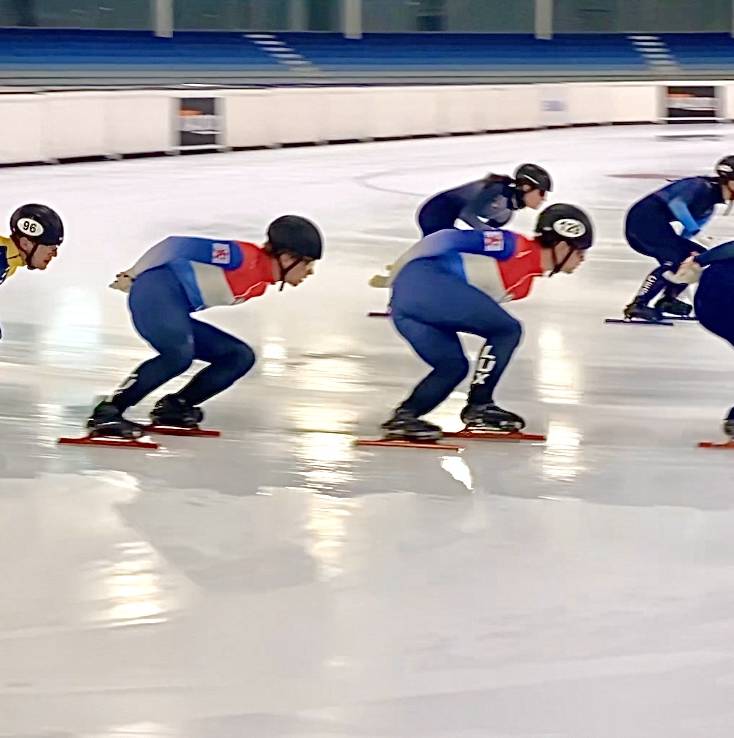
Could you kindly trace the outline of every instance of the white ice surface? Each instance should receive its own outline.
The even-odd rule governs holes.
[[[658,140],[653,127],[570,130],[2,170],[0,199],[7,214],[22,201],[49,201],[63,214],[69,233],[61,255],[46,273],[19,273],[0,288],[0,484],[0,737],[28,738],[732,738],[734,725],[734,452],[698,451],[696,441],[720,437],[720,420],[734,400],[734,351],[695,324],[664,328],[604,326],[603,318],[618,315],[652,264],[623,243],[624,207],[669,177],[708,173],[733,140]],[[544,163],[556,179],[553,200],[579,203],[592,213],[600,238],[579,273],[538,283],[530,299],[507,308],[524,322],[525,339],[498,392],[498,401],[528,418],[530,430],[548,432],[547,446],[472,445],[456,457],[430,451],[354,449],[354,434],[371,434],[426,370],[385,320],[365,318],[387,295],[365,282],[414,240],[416,206],[432,192],[525,161]],[[222,440],[161,439],[167,448],[157,453],[56,447],[57,436],[77,433],[95,395],[107,393],[150,351],[129,326],[124,297],[105,286],[149,245],[171,232],[260,240],[269,220],[288,211],[312,216],[327,234],[326,259],[304,286],[204,315],[252,343],[260,359],[249,377],[207,405],[208,424],[224,431]],[[458,392],[433,417],[454,428],[463,396]],[[716,218],[706,232],[723,240],[734,235],[734,219]],[[523,211],[514,225],[528,232],[534,219]]]

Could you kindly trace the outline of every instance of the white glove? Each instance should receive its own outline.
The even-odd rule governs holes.
[[[121,291],[125,293],[129,293],[135,278],[126,272],[117,273],[115,280],[108,287]]]
[[[703,268],[699,264],[695,262],[693,257],[690,257],[682,263],[676,273],[666,272],[664,276],[670,281],[676,284],[693,284],[699,281]]]
[[[388,288],[390,283],[390,276],[379,274],[377,274],[372,276],[369,281],[369,286],[377,288]]]

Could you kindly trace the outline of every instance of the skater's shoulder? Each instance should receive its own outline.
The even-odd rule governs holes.
[[[25,258],[23,254],[12,239],[8,237],[0,236],[0,285],[19,268],[25,266],[26,262]]]
[[[668,182],[662,187],[647,196],[655,200],[659,199],[666,203],[676,200],[687,202],[697,197],[699,193],[708,189],[708,183],[705,177],[694,176],[677,179]]]
[[[542,252],[542,244],[536,239],[527,237],[521,234],[514,234],[515,248],[514,258],[525,258],[534,257],[540,260],[540,256]]]
[[[472,199],[478,195],[485,187],[485,180],[481,179],[476,179],[465,183],[449,190],[447,192],[451,193],[464,199]]]
[[[663,192],[672,192],[679,193],[688,191],[695,192],[704,189],[708,189],[716,185],[716,180],[710,177],[697,175],[677,179],[667,183],[660,191]]]
[[[271,262],[274,258],[272,253],[267,250],[264,246],[246,241],[236,241],[235,244],[242,254],[244,263],[250,262],[265,263]]]
[[[247,241],[237,240],[235,243],[243,252],[248,253],[254,256],[268,257],[270,256],[263,246]]]
[[[10,237],[0,236],[0,251],[2,254],[13,255],[20,252],[15,243]]]
[[[513,234],[514,238],[514,249],[508,267],[523,275],[541,275],[543,271],[542,266],[542,254],[543,248],[539,241],[519,234]]]

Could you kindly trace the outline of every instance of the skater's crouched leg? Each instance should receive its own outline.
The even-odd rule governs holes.
[[[222,392],[248,373],[255,363],[255,353],[248,344],[213,326],[194,320],[193,327],[195,354],[196,359],[206,362],[210,365],[202,370],[176,395],[191,406],[195,406]]]

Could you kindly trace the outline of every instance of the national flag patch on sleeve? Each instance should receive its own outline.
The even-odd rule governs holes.
[[[484,251],[488,252],[497,251],[502,251],[504,248],[504,235],[502,231],[497,230],[483,231],[484,245]]]
[[[212,258],[211,260],[213,264],[230,264],[230,245],[225,243],[214,243],[212,246]]]

